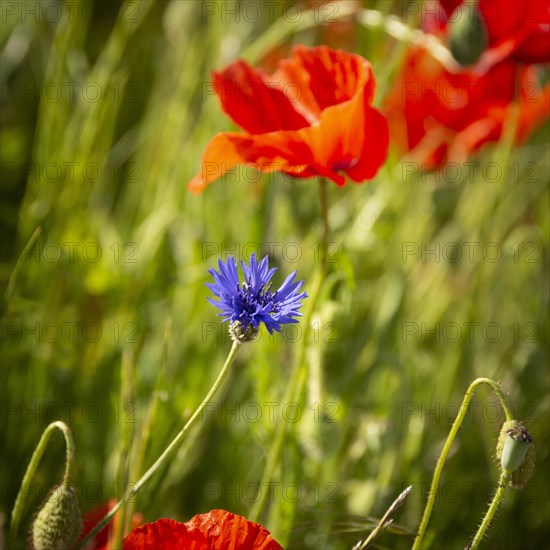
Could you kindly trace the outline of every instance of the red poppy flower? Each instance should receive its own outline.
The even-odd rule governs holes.
[[[486,26],[489,40],[489,47],[482,56],[479,62],[481,67],[485,70],[503,60],[509,58],[517,62],[532,63],[541,63],[550,61],[550,2],[546,0],[479,0],[478,6]],[[448,18],[451,22],[459,17],[469,17],[469,11],[472,7],[472,3],[465,4],[463,0],[438,0],[444,11],[443,19]]]
[[[388,146],[387,124],[383,116],[371,106],[375,90],[375,80],[370,63],[360,56],[322,46],[313,48],[296,46],[291,58],[280,61],[277,71],[270,75],[239,60],[232,63],[222,71],[213,73],[214,89],[220,100],[223,109],[246,133],[229,132],[217,134],[208,144],[202,160],[202,171],[189,182],[189,190],[199,193],[210,183],[221,177],[239,163],[251,164],[263,172],[281,172],[300,178],[307,178],[318,175],[331,179],[339,185],[345,185],[345,175],[357,183],[373,178],[386,159]]]
[[[448,161],[463,162],[484,144],[490,141],[498,141],[512,108],[519,109],[516,142],[520,143],[527,138],[534,128],[543,123],[549,112],[550,86],[541,89],[537,80],[535,67],[519,66],[510,61],[498,64],[483,76],[473,71],[450,72],[427,52],[416,47],[409,53],[402,72],[385,102],[384,111],[388,118],[392,137],[395,143],[403,149],[412,152],[411,156],[429,169]]]
[[[222,550],[282,550],[281,546],[277,543],[263,526],[249,521],[242,517],[223,510],[212,510],[211,512],[194,516],[189,522],[182,523],[169,519],[161,519],[153,523],[143,525],[130,533],[124,540],[124,550]]]

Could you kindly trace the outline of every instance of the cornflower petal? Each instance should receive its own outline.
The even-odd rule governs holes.
[[[214,283],[205,283],[212,292],[214,297],[207,297],[207,300],[221,311],[220,316],[224,317],[223,322],[230,321],[233,328],[237,323],[239,334],[246,333],[249,327],[257,331],[263,322],[270,334],[274,331],[281,332],[283,324],[297,323],[296,317],[302,316],[299,310],[307,293],[299,291],[303,285],[303,281],[295,281],[296,271],[289,275],[278,290],[273,290],[270,282],[277,268],[269,268],[267,255],[259,263],[256,254],[252,254],[248,262],[241,262],[241,267],[244,277],[244,281],[240,283],[237,268],[237,263],[232,256],[225,262],[218,260],[218,271],[210,268],[209,273],[214,277]]]

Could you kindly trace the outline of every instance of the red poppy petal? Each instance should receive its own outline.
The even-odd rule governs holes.
[[[319,123],[295,132],[311,147],[317,173],[331,179],[341,186],[345,183],[345,178],[337,171],[344,171],[357,182],[372,178],[386,159],[389,142],[387,124],[383,116],[369,105],[374,87],[374,78],[370,64],[360,57],[361,65],[357,67],[360,78],[356,81],[357,90],[350,100],[326,108],[322,111]]]
[[[322,109],[351,100],[360,89],[364,94],[367,102],[371,103],[374,97],[375,85],[374,78],[365,78],[365,69],[371,65],[359,56],[339,50],[333,50],[325,46],[310,48],[300,45],[293,48],[293,55],[310,76],[310,89],[316,100],[318,105]]]
[[[202,159],[202,172],[195,176],[188,185],[189,190],[196,194],[201,193],[206,186],[223,176],[238,164],[252,164],[259,170],[272,173],[282,171],[290,173],[294,170],[299,173],[299,167],[312,166],[314,162],[311,150],[297,132],[286,131],[255,135],[248,135],[233,133],[225,133],[217,134],[208,144]]]
[[[124,550],[181,550],[183,547],[187,550],[206,550],[206,539],[202,533],[190,533],[184,524],[168,518],[164,518],[154,522],[143,525],[134,530],[124,538]]]
[[[144,525],[133,531],[124,539],[124,550],[233,550],[282,550],[281,546],[274,540],[268,530],[258,524],[251,522],[240,516],[221,510],[213,510],[208,513],[195,516],[188,522],[182,523],[166,518]]]
[[[359,155],[359,161],[345,171],[352,180],[358,183],[373,178],[385,161],[387,157],[389,145],[389,135],[388,124],[385,118],[380,112],[373,108],[367,107],[364,114],[365,120],[364,124],[368,129],[363,139],[363,145],[361,153]]]
[[[190,534],[198,531],[206,536],[212,550],[224,550],[228,549],[237,550],[282,550],[281,546],[274,540],[268,530],[256,523],[251,522],[242,517],[223,510],[213,510],[208,513],[195,516],[185,524]]]
[[[308,125],[308,121],[299,113],[295,109],[287,94],[291,94],[292,90],[287,92],[284,87],[279,89],[280,83],[275,79],[263,75],[261,71],[252,69],[247,63],[241,60],[237,60],[220,72],[213,72],[214,88],[220,99],[223,109],[233,120],[237,124],[251,134],[265,133],[280,130],[292,130],[301,128]]]

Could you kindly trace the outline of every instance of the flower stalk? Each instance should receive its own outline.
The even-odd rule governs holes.
[[[297,402],[300,398],[306,378],[306,373],[304,365],[308,340],[306,332],[300,342],[299,348],[290,374],[283,401],[284,403]],[[274,477],[284,443],[286,434],[286,423],[279,421],[275,428],[275,434],[268,455],[262,476],[260,486],[263,487],[270,483]],[[309,327],[314,312],[316,303],[324,280],[323,274],[320,270],[313,281],[311,293],[304,316],[304,325]],[[259,522],[267,502],[268,491],[262,491],[259,498],[254,504],[249,515],[250,521]]]
[[[436,465],[427,503],[412,550],[419,550],[421,546],[434,505],[438,491],[441,474],[447,457],[456,436],[461,425],[475,390],[478,386],[487,385],[495,392],[501,404],[506,416],[506,421],[512,421],[513,417],[512,412],[507,402],[505,395],[497,383],[490,379],[486,378],[479,378],[470,384],[467,390],[457,416],[453,424]],[[488,519],[487,527],[494,514],[498,506],[498,502],[494,508],[488,511],[492,513]],[[499,499],[503,498],[499,495]]]
[[[329,233],[328,206],[328,199],[327,180],[324,178],[320,178],[319,182],[320,196],[320,208],[323,227],[321,247],[322,247],[321,258],[321,263],[324,269],[326,265]]]
[[[59,430],[63,433],[66,445],[66,458],[64,475],[62,485],[69,485],[73,479],[73,466],[75,450],[72,434],[68,426],[63,421],[55,421],[47,426],[44,431],[38,444],[34,451],[26,471],[18,494],[16,498],[11,518],[10,527],[10,536],[13,540],[17,535],[22,517],[24,508],[24,497],[29,494],[31,484],[36,472],[39,463],[46,449],[48,443],[54,431]]]
[[[233,345],[221,370],[214,383],[201,403],[180,431],[159,457],[132,488],[115,505],[78,545],[77,549],[82,549],[99,532],[105,527],[123,505],[127,501],[136,495],[147,482],[170,457],[179,445],[186,437],[189,433],[202,413],[206,405],[212,400],[227,376],[231,366],[238,354],[242,346],[241,343],[234,341]]]
[[[473,540],[467,548],[469,550],[474,550],[478,549],[481,542],[493,519],[496,512],[502,503],[504,498],[505,491],[508,479],[508,474],[503,471],[500,476],[499,485],[497,490],[483,519],[481,524]]]

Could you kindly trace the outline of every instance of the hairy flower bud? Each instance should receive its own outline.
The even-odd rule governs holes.
[[[500,433],[497,449],[497,458],[500,462],[503,470],[509,477],[509,482],[511,486],[518,489],[522,489],[529,480],[533,472],[535,461],[535,449],[532,438],[523,425],[515,419],[504,423]]]
[[[83,526],[81,509],[74,488],[64,483],[52,490],[39,511],[32,526],[32,542],[35,550],[70,550],[79,538]]]
[[[464,9],[461,5],[453,15],[453,20],[450,25],[449,46],[451,53],[458,63],[464,66],[475,64],[489,45],[487,29],[482,16],[477,6],[466,6],[470,9]],[[457,13],[458,9],[462,12]]]

